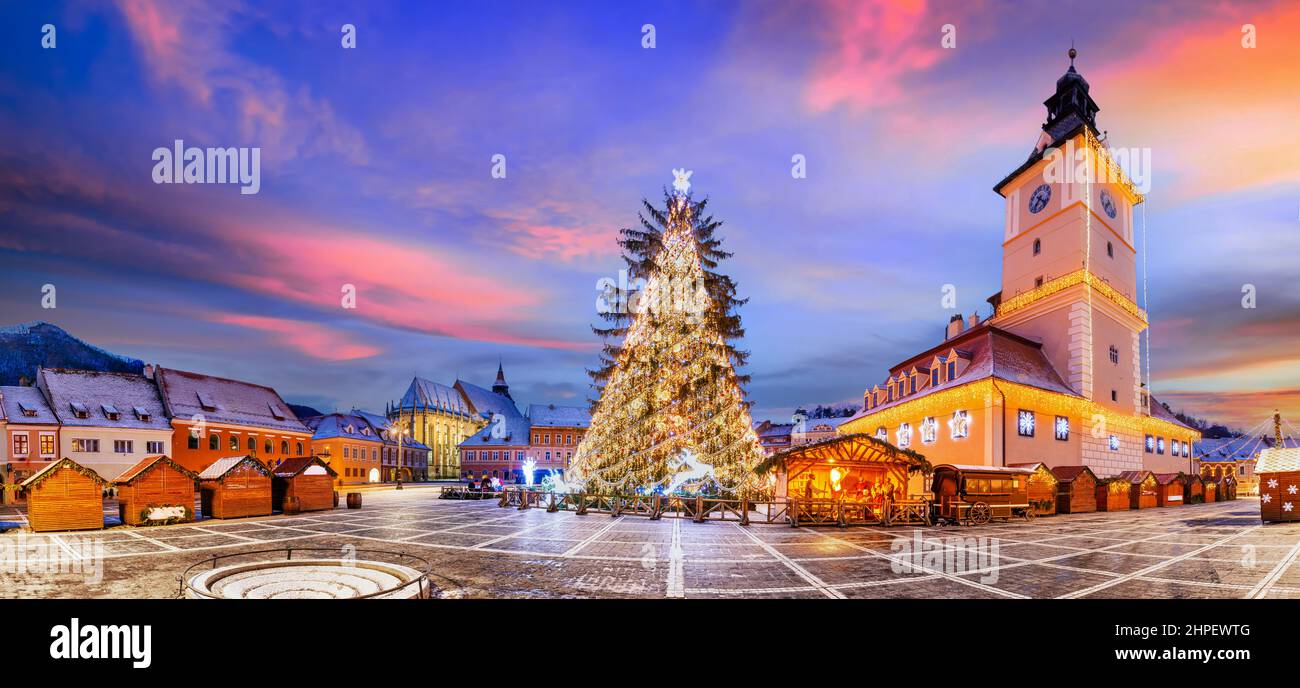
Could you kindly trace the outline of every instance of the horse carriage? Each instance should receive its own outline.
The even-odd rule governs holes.
[[[995,518],[1009,519],[1015,516],[1031,520],[1034,516],[1034,508],[1029,499],[1028,490],[1029,479],[1035,472],[1030,468],[944,464],[933,468],[931,516],[935,525],[983,525]]]

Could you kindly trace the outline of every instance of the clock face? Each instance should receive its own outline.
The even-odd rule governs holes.
[[[1045,183],[1039,185],[1034,191],[1030,197],[1028,207],[1031,213],[1038,213],[1046,207],[1051,197],[1051,187]]]
[[[1100,198],[1101,204],[1108,217],[1112,219],[1115,219],[1117,215],[1117,207],[1111,195],[1108,190],[1102,189],[1100,193]]]

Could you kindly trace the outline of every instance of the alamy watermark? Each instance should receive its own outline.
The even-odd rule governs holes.
[[[240,147],[212,148],[186,147],[182,139],[176,139],[172,148],[164,147],[155,148],[152,155],[154,163],[152,177],[155,184],[241,184],[240,193],[244,195],[257,194],[260,190],[260,147]]]
[[[34,578],[79,577],[87,585],[98,585],[103,577],[104,544],[102,538],[90,537],[62,536],[58,541],[42,537],[28,537],[24,532],[15,536],[0,539],[0,584],[6,579]]]
[[[1115,165],[1094,165],[1089,161],[1084,149],[1075,145],[1075,141],[1071,139],[1062,148],[1047,148],[1042,156],[1048,162],[1044,172],[1044,181],[1051,183],[1123,183],[1127,179],[1142,194],[1149,193],[1151,186],[1152,152],[1150,148],[1106,148]],[[1101,168],[1094,174],[1094,167]]]
[[[894,573],[926,575],[937,573],[956,575],[980,572],[979,582],[985,584],[997,583],[1000,564],[1000,539],[984,537],[965,537],[923,538],[921,531],[915,530],[912,538],[900,537],[891,541],[891,569]]]

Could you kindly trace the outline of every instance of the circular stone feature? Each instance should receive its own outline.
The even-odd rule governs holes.
[[[368,560],[301,559],[239,564],[202,571],[189,579],[186,597],[193,599],[346,599],[372,595],[377,599],[406,599],[420,597],[425,584],[413,582],[422,574],[411,567]]]

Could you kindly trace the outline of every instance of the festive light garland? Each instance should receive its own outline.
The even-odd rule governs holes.
[[[996,316],[1003,317],[1027,307],[1039,301],[1081,284],[1086,285],[1119,306],[1126,312],[1147,324],[1147,313],[1135,303],[1109,285],[1104,279],[1094,274],[1086,267],[1064,275],[1045,282],[1040,286],[1006,300],[997,307]]]
[[[1156,417],[1124,414],[1086,399],[999,379],[998,385],[1006,394],[1007,407],[1017,406],[1047,414],[1075,417],[1087,420],[1100,416],[1108,427],[1138,435],[1146,433],[1195,437],[1199,432]],[[896,427],[915,418],[946,415],[954,409],[967,410],[992,407],[995,395],[992,378],[983,378],[955,387],[939,391],[906,401],[876,413],[869,413],[842,424],[839,430],[841,434],[874,432],[877,427]]]

